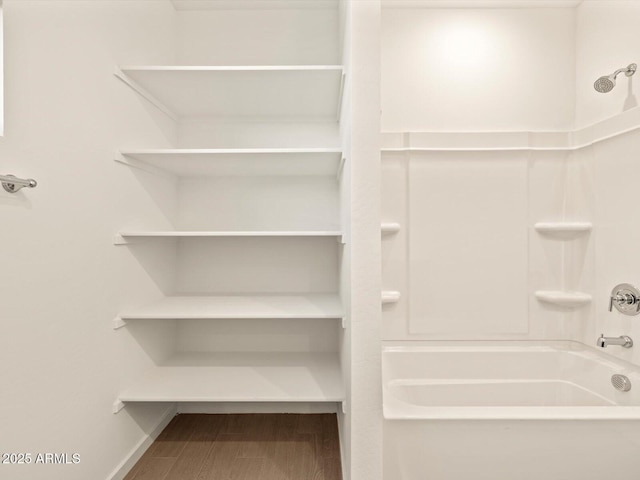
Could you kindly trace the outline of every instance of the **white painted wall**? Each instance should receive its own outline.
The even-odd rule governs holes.
[[[177,52],[180,62],[185,65],[337,65],[340,50],[338,31],[338,10],[335,2],[326,2],[313,8],[293,8],[231,9],[223,8],[212,11],[179,11],[177,17],[179,36]]]
[[[586,272],[593,273],[593,259],[587,255],[588,241],[571,244],[543,237],[533,230],[535,222],[590,220],[592,210],[579,156],[564,151],[493,151],[384,153],[383,158],[383,222],[400,222],[401,232],[383,239],[383,289],[400,291],[400,302],[384,306],[383,337],[389,339],[465,338],[470,339],[516,338],[528,339],[565,338],[578,334],[574,313],[535,301],[536,290],[581,290],[594,286]],[[535,144],[540,140],[526,132],[566,132],[574,129],[576,9],[565,5],[555,8],[471,8],[388,8],[383,10],[382,35],[382,80],[383,132],[456,132],[446,137],[406,135],[401,141],[403,147],[485,148]],[[503,132],[523,132],[510,138]],[[556,142],[552,133],[544,142]],[[482,137],[481,132],[496,133]]]
[[[129,219],[140,216],[161,225],[168,222],[149,195],[127,168],[113,162],[114,150],[124,144],[170,146],[163,129],[139,99],[111,74],[117,63],[166,63],[174,60],[174,12],[166,1],[8,1],[4,1],[5,25],[5,135],[0,140],[0,172],[36,178],[39,187],[14,195],[0,194],[0,218],[4,227],[0,255],[6,273],[0,280],[0,301],[2,305],[3,346],[0,350],[0,369],[3,381],[0,396],[1,452],[25,452],[80,453],[81,463],[74,466],[29,465],[1,466],[0,477],[14,480],[63,479],[70,480],[105,479],[159,421],[167,406],[159,405],[113,415],[110,408],[124,382],[151,362],[142,350],[126,348],[134,341],[127,332],[111,330],[111,320],[124,305],[160,296],[160,290],[125,249],[113,247],[112,236]],[[160,190],[170,185],[157,178],[152,182]]]
[[[584,330],[584,343],[594,344],[597,337],[603,332],[606,336],[630,335],[634,340],[640,340],[640,317],[623,315],[616,311],[608,312],[609,297],[613,287],[620,283],[628,283],[640,285],[640,263],[637,251],[640,228],[635,220],[629,221],[615,214],[636,203],[640,198],[640,192],[638,188],[639,175],[633,163],[640,153],[640,133],[637,131],[596,145],[587,161],[593,169],[595,206],[595,258],[596,262],[595,293],[595,324]],[[629,350],[618,347],[608,347],[605,352],[640,365],[640,349],[635,346]],[[625,175],[618,175],[622,171]]]
[[[609,297],[614,286],[620,283],[640,284],[640,267],[635,253],[640,230],[633,221],[629,222],[614,213],[638,201],[638,179],[633,163],[638,153],[639,133],[635,131],[609,140],[583,150],[579,156],[583,171],[587,172],[582,181],[592,195],[593,201],[594,235],[585,257],[595,261],[594,286],[594,303],[589,320],[581,319],[581,328],[576,329],[575,336],[588,345],[594,345],[597,337],[602,333],[608,336],[628,335],[635,339],[640,337],[638,317],[624,316],[616,311],[608,312]],[[640,40],[640,33],[636,27],[640,14],[640,3],[632,1],[604,1],[590,0],[577,7],[577,42],[576,123],[580,128],[612,117],[623,129],[639,122],[628,121],[638,104],[638,77],[619,76],[616,87],[608,94],[600,94],[593,89],[593,83],[598,77],[609,74],[617,69],[640,61],[637,45]],[[640,365],[640,350],[608,347],[606,353]]]
[[[594,81],[632,63],[640,63],[640,54],[637,47],[640,41],[640,32],[637,25],[640,14],[640,2],[609,0],[604,1],[588,0],[577,6],[576,14],[576,127],[583,127],[616,115],[638,106],[638,87],[640,79],[637,75],[629,79],[622,74],[618,77],[616,88],[605,95],[597,92],[593,88]]]
[[[573,126],[575,65],[575,13],[573,8],[509,9],[384,9],[382,19],[382,131],[515,131],[566,130]]]
[[[350,453],[345,480],[378,480],[382,478],[382,429],[380,296],[381,283],[380,260],[380,127],[380,16],[380,0],[356,1],[347,3],[349,24],[347,37],[350,50],[344,60],[349,66],[349,92],[350,128],[347,153],[350,161],[350,176],[349,234],[350,322],[347,337],[350,343],[349,362],[347,409],[350,426],[347,431],[350,444],[345,450]]]

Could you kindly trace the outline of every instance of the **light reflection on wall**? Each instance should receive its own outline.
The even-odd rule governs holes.
[[[478,71],[485,71],[491,68],[498,56],[496,51],[499,46],[496,32],[490,31],[487,27],[471,22],[455,22],[443,26],[432,35],[433,43],[428,49],[436,52],[444,68],[472,68]]]

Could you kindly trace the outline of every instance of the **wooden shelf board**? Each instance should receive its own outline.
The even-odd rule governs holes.
[[[154,303],[122,313],[119,317],[124,320],[145,319],[231,319],[235,318],[248,319],[258,318],[273,319],[293,318],[297,319],[310,318],[343,318],[344,312],[338,295],[324,294],[310,294],[308,295],[252,295],[202,296],[178,296],[166,297]]]
[[[120,395],[119,400],[124,402],[335,402],[344,400],[344,389],[340,370],[339,355],[335,353],[273,353],[226,352],[222,353],[178,353],[162,364],[149,370]]]

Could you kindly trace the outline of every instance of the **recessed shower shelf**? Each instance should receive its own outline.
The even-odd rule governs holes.
[[[555,291],[536,291],[535,294],[536,298],[541,302],[568,309],[579,308],[588,304],[591,303],[592,299],[591,295],[581,292]]]
[[[309,238],[334,237],[342,242],[342,232],[338,231],[144,231],[132,232],[121,232],[115,235],[114,242],[115,245],[125,245],[133,242],[156,239],[205,238],[224,238],[243,237],[247,238],[258,237],[296,237]]]
[[[574,239],[587,234],[592,230],[592,224],[588,222],[541,222],[534,225],[535,230],[542,235],[555,238],[561,240],[567,240]]]
[[[399,223],[389,222],[384,222],[382,223],[381,224],[381,232],[382,236],[387,236],[392,235],[398,233],[401,229],[401,227]]]
[[[142,168],[146,165],[157,168],[167,173],[182,177],[211,176],[264,176],[271,175],[304,176],[332,176],[337,174],[341,166],[342,154],[341,149],[327,148],[250,148],[248,149],[150,149],[128,150],[117,152],[115,160],[126,165]]]
[[[344,314],[339,296],[330,294],[319,294],[297,295],[235,295],[213,296],[170,296],[148,305],[123,312],[116,320],[159,319],[275,319],[335,319],[342,318]],[[124,325],[116,321],[116,328]]]
[[[208,353],[200,352],[183,352],[175,355],[159,365],[150,369],[119,395],[120,402],[340,402],[345,398],[338,353],[230,352]]]
[[[338,120],[344,79],[343,67],[339,65],[298,65],[262,66],[127,66],[116,69],[115,75],[138,93],[176,121],[185,118],[226,118],[292,121],[299,120]]]

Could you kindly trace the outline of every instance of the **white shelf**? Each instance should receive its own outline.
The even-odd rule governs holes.
[[[192,176],[249,176],[284,175],[293,176],[316,175],[337,175],[343,153],[339,149],[321,148],[287,149],[255,149],[146,149],[122,151],[117,154],[115,160],[128,165],[137,166],[141,163],[155,167],[172,174],[183,177]]]
[[[535,224],[534,227],[536,231],[543,235],[556,238],[562,240],[574,239],[587,234],[592,230],[592,224],[588,222],[541,222]]]
[[[391,235],[398,233],[401,229],[400,223],[386,222],[385,223],[381,223],[381,232],[382,236],[386,236]]]
[[[146,319],[239,319],[274,319],[293,318],[297,319],[310,318],[343,318],[344,312],[338,295],[318,294],[300,295],[278,296],[273,295],[253,296],[245,295],[223,296],[179,296],[167,297],[157,302],[122,313],[119,317],[123,320]]]
[[[292,121],[301,120],[338,120],[343,85],[343,67],[336,65],[302,65],[298,66],[126,66],[116,70],[115,75],[148,100],[176,120],[183,118],[224,118]]]
[[[342,233],[339,231],[140,231],[138,232],[133,231],[129,232],[121,232],[115,235],[114,242],[115,245],[123,245],[141,240],[158,239],[200,238],[220,238],[243,237],[248,238],[271,237],[303,237],[311,238],[334,237],[342,241]]]
[[[592,298],[589,294],[581,292],[555,291],[536,291],[535,294],[536,298],[541,302],[565,308],[578,308],[591,303]]]
[[[226,352],[222,353],[178,353],[162,364],[149,370],[119,396],[120,401],[125,402],[339,402],[344,399],[344,391],[338,353],[274,353]]]
[[[228,9],[243,10],[248,9],[252,10],[259,9],[306,9],[337,8],[338,0],[307,0],[303,1],[297,0],[262,0],[258,1],[254,0],[172,0],[172,4],[176,10],[211,10]]]

